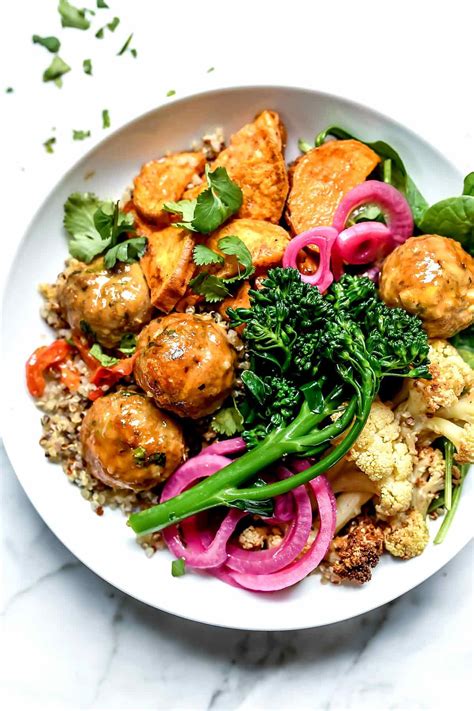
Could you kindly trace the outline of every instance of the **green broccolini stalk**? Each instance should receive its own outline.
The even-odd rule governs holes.
[[[226,467],[174,498],[129,517],[129,525],[140,535],[160,530],[189,516],[218,505],[246,507],[258,512],[258,501],[264,511],[269,499],[285,493],[325,472],[347,453],[362,431],[383,378],[388,376],[429,378],[427,338],[419,318],[397,308],[388,308],[379,298],[375,287],[369,279],[345,275],[322,296],[316,288],[302,282],[296,269],[277,268],[270,270],[261,290],[250,290],[250,309],[228,309],[234,326],[244,324],[244,339],[251,367],[242,377],[248,394],[243,410],[247,428],[244,435],[251,449]],[[311,467],[284,480],[265,485],[241,486],[255,479],[261,471],[287,455],[299,457],[319,457]]]

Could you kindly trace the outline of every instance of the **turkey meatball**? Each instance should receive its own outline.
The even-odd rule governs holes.
[[[136,333],[151,320],[152,308],[149,291],[142,269],[138,263],[129,264],[119,263],[114,270],[104,269],[102,257],[88,265],[78,262],[78,268],[71,271],[59,289],[58,300],[67,321],[73,329],[79,330],[84,321],[94,334],[97,341],[105,347],[112,348],[118,345],[123,334],[127,332]]]
[[[111,487],[131,489],[137,491],[149,489],[168,478],[183,461],[185,453],[185,445],[181,427],[168,415],[157,408],[153,402],[143,394],[126,391],[119,391],[110,395],[97,399],[87,412],[82,423],[80,435],[83,455],[90,473],[95,477]]]
[[[218,408],[231,391],[234,379],[235,352],[228,341],[224,330],[212,321],[201,316],[187,313],[175,313],[153,321],[141,333],[138,343],[134,372],[136,380],[142,389],[153,396],[158,406],[184,417],[195,419],[208,415]]]
[[[418,237],[412,237],[392,252],[384,262],[380,283],[381,298],[390,306],[400,306],[410,313],[419,315],[423,321],[425,329],[430,337],[447,338],[466,328],[474,322],[474,260],[456,240],[436,235],[425,235]]]

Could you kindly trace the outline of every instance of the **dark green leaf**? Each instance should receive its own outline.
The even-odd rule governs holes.
[[[219,434],[231,437],[237,433],[242,431],[243,427],[243,418],[237,407],[234,404],[233,406],[220,409],[212,418],[211,423],[212,429]]]
[[[224,264],[224,258],[206,246],[202,244],[197,244],[193,250],[193,260],[196,265],[201,266],[206,266],[212,264]]]
[[[122,47],[117,54],[117,56],[120,56],[124,54],[127,50],[133,37],[133,33],[131,33],[127,39]]]
[[[452,338],[450,339],[452,344],[458,351],[462,358],[474,369],[474,326],[471,326],[457,334]]]
[[[99,39],[103,39],[104,37],[104,35],[105,27],[101,27],[95,34],[95,37]]]
[[[106,27],[110,30],[108,31],[114,32],[120,22],[120,20],[118,17],[114,17],[112,21],[107,24]]]
[[[145,253],[147,245],[147,237],[138,237],[134,238],[128,239],[110,248],[106,253],[104,259],[105,266],[109,269],[115,266],[116,262],[120,261],[124,263],[130,264],[139,260]]]
[[[464,195],[459,197],[449,198],[440,201],[429,207],[425,212],[420,224],[420,229],[427,234],[437,234],[457,239],[470,254],[474,256],[474,197],[468,195]]]
[[[181,214],[182,218],[181,222],[172,223],[175,226],[183,227],[192,231],[196,231],[192,224],[197,201],[196,199],[192,200],[169,201],[163,205],[163,209],[171,213]]]
[[[54,137],[50,137],[52,138],[47,139],[43,144],[47,153],[54,153],[54,145],[56,142],[56,138]]]
[[[85,18],[86,10],[75,7],[68,2],[68,0],[59,0],[58,11],[61,17],[61,23],[62,27],[68,27],[83,30],[87,30],[90,26],[90,22]]]
[[[463,187],[463,195],[474,197],[474,172],[471,172],[465,177]]]
[[[92,75],[92,63],[90,59],[87,59],[83,60],[83,69],[84,73],[88,75]]]
[[[184,575],[186,571],[184,558],[180,558],[172,561],[171,569],[171,573],[173,577],[180,577]]]
[[[222,279],[203,271],[190,281],[189,285],[195,293],[203,296],[207,302],[214,303],[220,301],[230,295],[230,293]]]
[[[59,87],[61,84],[61,77],[65,74],[70,71],[71,68],[58,56],[56,55],[53,59],[49,67],[44,71],[43,76],[43,82],[55,81]]]
[[[57,38],[53,36],[43,37],[37,35],[33,35],[32,39],[33,43],[38,44],[46,48],[49,52],[54,53],[58,52],[60,48],[60,42]]]
[[[229,256],[235,256],[238,264],[238,273],[235,277],[224,279],[225,283],[232,283],[239,280],[249,278],[255,271],[252,261],[251,255],[248,249],[242,240],[236,236],[227,236],[222,238],[218,242],[218,247],[223,253]],[[240,266],[244,268],[242,272]]]
[[[7,87],[5,91],[5,93],[10,94],[14,92],[14,89],[11,87]]]
[[[89,350],[89,354],[93,357],[98,360],[103,367],[111,367],[119,362],[118,358],[108,355],[103,352],[102,348],[99,343],[95,343]]]
[[[118,345],[118,350],[125,355],[131,356],[136,350],[137,340],[135,334],[131,333],[126,333],[122,335],[119,346]]]
[[[241,376],[242,381],[253,397],[260,405],[263,405],[267,396],[265,384],[261,378],[257,374],[250,370],[244,370]]]
[[[302,386],[301,390],[312,413],[318,414],[323,411],[325,403],[320,381],[312,381],[311,383]]]
[[[104,0],[97,0],[97,2],[96,4],[98,9],[109,9],[109,7]]]
[[[105,108],[102,112],[102,128],[105,129],[109,128],[111,124],[110,123],[110,118],[109,111]]]
[[[90,130],[88,131],[77,130],[73,130],[73,140],[83,140],[91,136],[91,134]]]

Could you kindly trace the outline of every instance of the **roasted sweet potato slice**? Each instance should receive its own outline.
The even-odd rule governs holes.
[[[169,224],[170,214],[163,210],[163,202],[179,200],[188,186],[204,171],[206,161],[204,155],[199,152],[182,152],[168,155],[158,160],[153,160],[143,165],[140,172],[134,180],[133,201],[135,207],[144,219],[157,224],[164,225]]]
[[[247,219],[235,219],[215,232],[208,238],[205,244],[211,249],[219,253],[218,243],[221,238],[228,236],[238,236],[249,250],[257,274],[265,272],[270,268],[280,264],[285,250],[290,240],[288,233],[282,227],[263,220]],[[224,255],[225,259],[224,265],[216,267],[214,270],[217,275],[223,278],[229,278],[235,276],[238,272],[237,261],[234,256]]]
[[[211,170],[220,166],[225,167],[231,179],[239,185],[243,193],[243,204],[237,215],[238,217],[265,220],[275,223],[280,221],[289,187],[287,172],[283,152],[285,137],[285,130],[277,113],[265,109],[253,122],[246,125],[231,137],[229,146],[223,150],[212,164]],[[206,183],[201,186],[187,191],[183,197],[190,199],[195,198]]]
[[[298,234],[316,226],[331,225],[334,213],[342,197],[354,187],[364,181],[380,161],[379,156],[365,145],[355,140],[342,140],[329,142],[311,150],[296,161],[290,172],[291,186],[286,209],[286,218],[294,233]]]
[[[249,290],[251,288],[249,280],[245,280],[241,285],[235,295],[236,296],[229,296],[220,303],[217,308],[218,313],[226,320],[230,320],[227,314],[227,308],[250,308]],[[245,326],[241,324],[236,330],[240,333],[242,332]]]
[[[148,241],[147,251],[140,261],[151,293],[151,300],[154,306],[165,313],[169,313],[184,294],[191,278],[195,267],[192,257],[194,241],[188,231],[170,226],[163,229],[137,229],[138,233],[146,234]]]

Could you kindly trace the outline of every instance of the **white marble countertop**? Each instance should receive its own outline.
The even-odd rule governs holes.
[[[321,629],[283,633],[249,633],[207,627],[158,612],[111,588],[78,562],[47,529],[26,498],[1,448],[1,481],[2,643],[5,653],[1,668],[3,709],[167,709],[236,709],[250,711],[262,709],[401,710],[466,708],[472,670],[472,546],[465,549],[439,573],[395,602],[358,618]],[[302,85],[344,95],[392,115],[436,144],[464,173],[472,169],[474,161],[473,108],[468,78],[473,17],[472,3],[465,1],[411,3],[409,11],[372,0],[337,3],[337,17],[326,21],[326,9],[302,0],[292,0],[290,17],[284,17],[274,2],[243,0],[232,7],[213,0],[166,5],[138,0],[108,0],[112,12],[121,18],[120,30],[101,41],[77,31],[61,31],[50,0],[33,0],[9,5],[9,26],[0,46],[3,85],[0,89],[2,180],[14,223],[3,237],[0,278],[3,282],[15,244],[38,202],[71,161],[101,138],[100,112],[108,107],[114,126],[166,100],[167,91],[183,92],[246,82]],[[45,50],[30,43],[31,34],[58,34],[63,42],[60,54],[74,67],[60,91],[41,82],[41,73],[51,59]],[[114,49],[133,29],[138,58],[116,58]],[[71,142],[72,129],[92,129],[92,138],[83,143]],[[86,77],[80,70],[83,58],[92,57],[95,77]],[[58,136],[54,155],[46,154],[41,143],[52,135]]]

